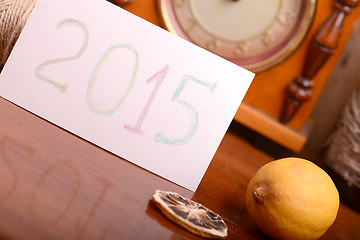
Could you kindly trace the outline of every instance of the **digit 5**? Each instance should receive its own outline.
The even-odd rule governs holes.
[[[191,81],[201,85],[205,87],[209,88],[210,93],[211,95],[214,91],[217,83],[211,83],[199,80],[190,76],[184,76],[178,87],[174,93],[171,99],[171,101],[172,101],[181,105],[188,109],[191,116],[192,121],[191,121],[189,130],[185,135],[184,137],[176,139],[171,139],[167,137],[161,132],[156,133],[154,136],[154,141],[157,142],[162,142],[169,145],[181,145],[187,143],[192,138],[196,131],[198,127],[198,112],[192,105],[185,101],[179,98],[179,96],[185,87],[188,82]]]

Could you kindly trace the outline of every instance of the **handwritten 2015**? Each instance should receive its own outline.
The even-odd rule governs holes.
[[[107,49],[95,66],[90,76],[86,96],[86,103],[90,111],[94,113],[106,116],[114,114],[121,106],[127,97],[131,93],[136,78],[139,66],[139,57],[135,48],[126,44],[117,44]],[[126,87],[113,105],[106,108],[97,106],[93,100],[93,93],[96,82],[102,80],[97,77],[111,54],[118,50],[126,51],[134,57],[134,61],[131,76]],[[191,76],[184,75],[172,96],[171,101],[180,105],[187,109],[191,117],[190,127],[183,137],[175,139],[168,138],[163,132],[157,132],[153,137],[153,141],[164,143],[170,145],[180,145],[189,142],[196,132],[199,122],[199,116],[198,112],[189,102],[182,100],[180,96],[189,81],[200,85],[209,89],[209,95],[215,91],[217,82],[211,83],[197,79]],[[50,65],[58,64],[79,59],[87,49],[89,41],[89,31],[85,24],[78,20],[74,19],[64,19],[56,26],[60,28],[71,25],[77,27],[83,32],[83,42],[79,49],[74,55],[66,57],[51,59],[43,62],[37,66],[35,73],[36,77],[46,83],[51,84],[65,94],[69,86],[69,82],[58,82],[47,76],[42,73],[45,68]],[[147,79],[146,84],[150,84],[154,83],[154,87],[150,96],[147,100],[139,117],[134,125],[128,124],[124,124],[124,128],[131,133],[139,135],[143,135],[142,125],[145,120],[150,109],[153,101],[168,73],[171,68],[167,63],[163,68],[157,71],[154,75]]]

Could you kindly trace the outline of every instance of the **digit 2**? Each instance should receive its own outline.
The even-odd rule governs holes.
[[[60,28],[64,26],[73,25],[79,28],[83,31],[84,35],[84,39],[82,44],[78,52],[71,56],[52,59],[46,61],[42,63],[36,68],[35,73],[38,79],[42,80],[54,86],[64,93],[66,90],[68,86],[68,82],[63,82],[61,83],[54,80],[46,76],[41,73],[43,69],[47,66],[61,63],[78,59],[84,52],[86,50],[88,43],[89,35],[87,27],[81,22],[77,20],[73,19],[63,19],[57,26],[57,28]]]

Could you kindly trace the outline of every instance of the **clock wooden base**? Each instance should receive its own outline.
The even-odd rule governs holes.
[[[283,124],[278,121],[273,119],[257,109],[248,104],[243,102],[240,106],[234,118],[234,120],[251,129],[270,139],[284,147],[289,149],[295,152],[300,152],[304,146],[308,138],[311,131],[312,124],[310,120],[306,122],[301,130],[297,131]]]

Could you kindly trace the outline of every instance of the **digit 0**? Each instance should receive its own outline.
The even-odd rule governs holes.
[[[108,49],[103,55],[99,61],[96,65],[90,78],[87,91],[87,96],[86,100],[89,107],[93,112],[100,114],[106,115],[110,115],[114,113],[119,107],[123,102],[129,93],[134,83],[136,75],[138,68],[138,61],[139,63],[138,55],[136,51],[132,46],[119,44]],[[94,100],[94,92],[95,86],[98,80],[98,76],[102,68],[108,59],[111,54],[117,50],[123,50],[122,54],[132,54],[134,57],[133,68],[128,71],[132,71],[130,78],[127,85],[125,89],[117,100],[114,104],[108,107],[105,106],[98,101]],[[124,79],[119,79],[120,82]]]

